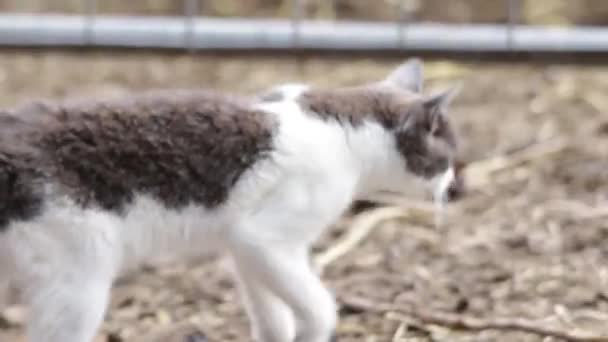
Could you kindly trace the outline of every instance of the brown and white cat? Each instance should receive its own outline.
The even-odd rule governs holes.
[[[414,58],[396,69],[383,80],[356,87],[333,89],[304,88],[272,101],[245,100],[204,90],[156,91],[120,99],[55,103],[38,102],[0,113],[0,279],[22,289],[25,303],[29,305],[28,334],[30,342],[90,342],[103,319],[113,281],[123,271],[160,254],[185,257],[194,254],[222,253],[231,259],[252,325],[254,338],[261,342],[330,342],[337,322],[336,302],[309,264],[310,245],[357,200],[384,191],[408,193],[412,179],[430,185],[436,197],[443,197],[453,183],[456,140],[447,112],[454,90],[432,95],[422,94],[422,63]]]

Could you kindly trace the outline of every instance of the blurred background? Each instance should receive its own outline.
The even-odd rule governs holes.
[[[602,0],[303,0],[299,1],[275,0],[0,0],[0,106],[7,107],[38,98],[110,97],[150,88],[206,87],[252,95],[282,82],[304,82],[320,86],[343,86],[378,80],[407,57],[424,57],[428,90],[463,80],[463,91],[454,103],[452,113],[461,141],[467,196],[448,206],[444,225],[435,227],[432,206],[417,199],[392,199],[375,208],[350,213],[316,245],[316,261],[340,303],[339,341],[587,341],[563,335],[608,336],[608,66],[606,56],[608,49],[608,1]],[[216,260],[199,260],[189,264],[151,265],[118,281],[107,318],[96,342],[142,341],[203,341],[203,334],[210,341],[249,341],[248,323],[228,271]],[[20,305],[12,305],[0,314],[0,341],[23,341],[22,328],[28,314]]]
[[[509,1],[497,0],[455,0],[451,1],[435,0],[384,0],[373,2],[362,0],[311,0],[300,2],[308,18],[377,20],[378,21],[395,20],[395,8],[406,6],[417,21],[434,21],[450,23],[503,23],[508,21],[508,14],[505,10]],[[98,0],[94,1],[72,0],[2,0],[0,4],[0,8],[3,12],[20,13],[51,13],[80,14],[94,3],[99,14],[133,15],[156,15],[183,15],[185,8],[183,1],[155,0],[122,1],[118,0]],[[515,0],[521,8],[521,23],[529,24],[586,25],[604,25],[608,19],[608,4],[601,0],[579,0],[575,1],[559,0]],[[222,17],[291,17],[293,1],[271,0],[196,0],[198,9],[193,12],[200,15]]]

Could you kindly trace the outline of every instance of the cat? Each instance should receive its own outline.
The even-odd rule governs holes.
[[[338,318],[336,301],[313,269],[309,262],[310,245],[357,200],[381,192],[408,193],[412,180],[423,183],[441,200],[455,181],[454,167],[458,141],[447,112],[458,86],[432,95],[423,94],[423,65],[414,57],[395,68],[383,79],[358,86],[324,89],[305,86],[278,98],[244,99],[207,90],[173,90],[149,92],[108,100],[36,102],[0,112],[0,278],[20,288],[29,311],[27,333],[30,342],[91,342],[103,320],[115,277],[161,253],[186,257],[197,254],[224,254],[231,262],[252,328],[252,337],[258,342],[328,342],[333,339]]]

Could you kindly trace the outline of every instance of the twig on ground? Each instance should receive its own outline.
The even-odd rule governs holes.
[[[489,183],[490,177],[493,173],[516,167],[527,162],[561,152],[570,145],[571,140],[566,138],[560,138],[556,139],[552,139],[531,145],[523,149],[514,152],[510,154],[506,154],[495,156],[490,158],[469,163],[463,171],[464,173],[468,188],[472,190],[481,188]]]
[[[605,94],[597,90],[587,89],[581,94],[580,98],[585,102],[592,106],[594,110],[601,114],[606,114],[606,108],[608,108],[608,103]]]
[[[435,207],[431,201],[413,200],[416,194],[408,194],[408,197],[405,196],[398,193],[384,193],[382,194],[377,194],[369,196],[366,200],[385,206],[398,206],[405,208],[411,212],[410,214],[427,218],[434,213]]]
[[[602,207],[598,206],[596,207],[590,206],[580,201],[566,200],[554,200],[546,203],[544,210],[547,211],[554,211],[567,213],[574,219],[579,220],[585,220],[600,219],[608,217],[608,207]]]
[[[401,323],[395,332],[392,339],[393,342],[397,342],[400,340],[404,333],[406,328],[406,324],[405,323]]]
[[[403,316],[399,319],[406,321],[411,318],[425,324],[430,324],[457,329],[474,330],[476,331],[487,330],[519,331],[547,337],[551,337],[563,340],[569,342],[608,342],[608,336],[593,336],[580,332],[576,333],[571,331],[567,332],[540,326],[531,321],[519,318],[503,318],[483,319],[455,314],[442,312],[424,311],[413,308],[406,308],[386,303],[378,303],[359,297],[341,297],[341,301],[349,306],[364,310],[382,313],[393,313],[395,317]]]
[[[202,327],[189,321],[183,321],[179,322],[175,322],[166,327],[155,330],[136,339],[139,342],[175,342],[179,341],[190,342],[208,342],[208,339],[204,333]]]
[[[433,213],[420,208],[410,207],[412,208],[406,208],[398,206],[392,206],[390,207],[382,207],[364,212],[354,217],[352,223],[346,232],[344,236],[340,238],[337,242],[326,250],[315,257],[315,265],[318,271],[322,273],[324,268],[347,253],[358,245],[364,238],[370,234],[372,230],[382,222],[389,220],[398,218],[411,217],[418,215],[427,218],[432,217]]]

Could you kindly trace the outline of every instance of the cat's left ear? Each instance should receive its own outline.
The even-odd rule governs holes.
[[[421,60],[417,58],[411,58],[396,68],[384,79],[383,83],[399,87],[399,88],[421,94],[423,86],[423,65]]]
[[[433,113],[446,113],[449,106],[461,90],[463,84],[459,83],[454,85],[447,89],[437,93],[427,96],[423,100],[423,104],[426,110]]]

